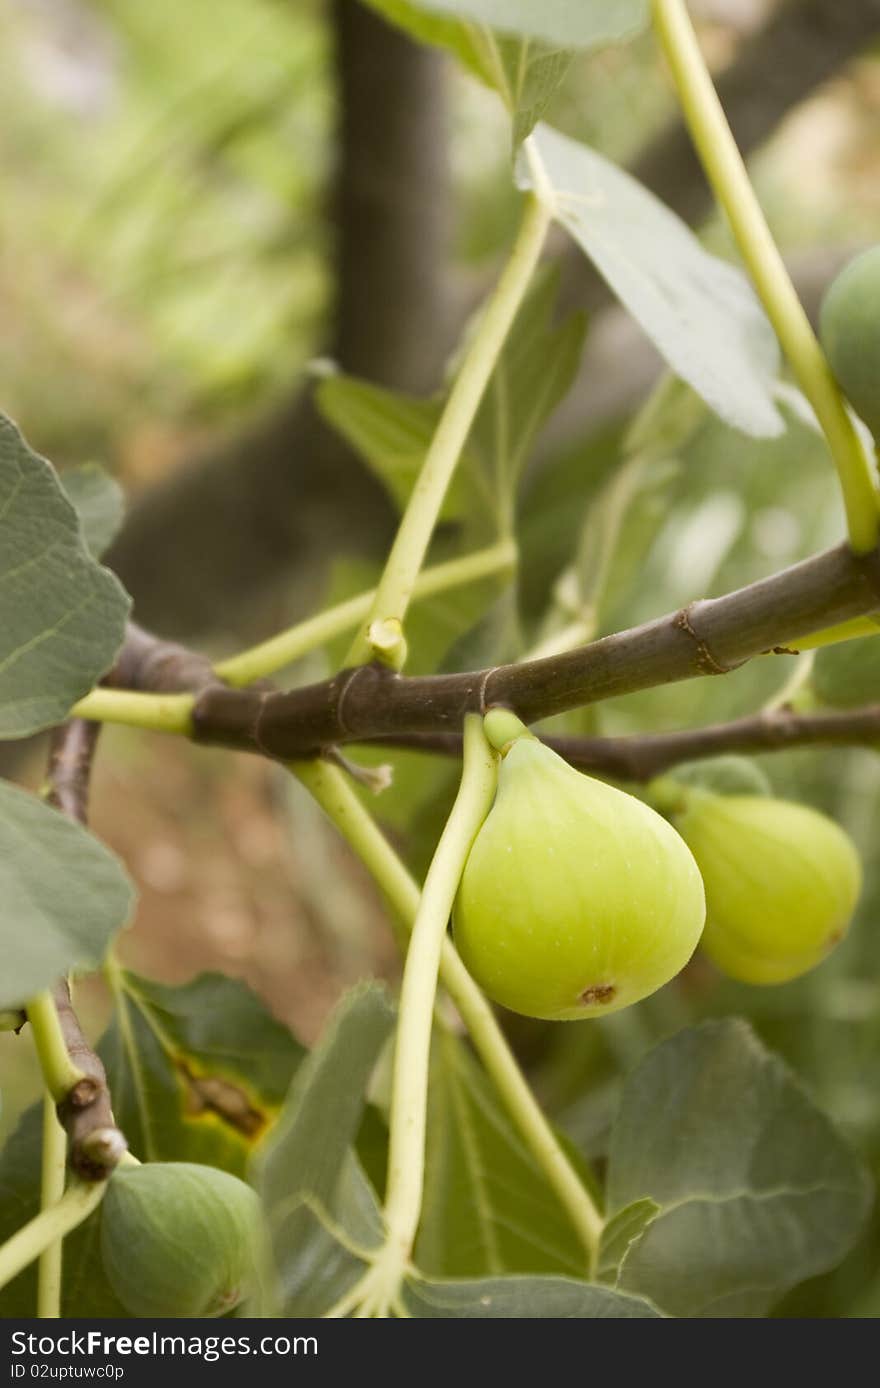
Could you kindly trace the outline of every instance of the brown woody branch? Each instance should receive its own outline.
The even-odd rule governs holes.
[[[880,603],[880,552],[859,558],[843,545],[723,597],[696,602],[673,614],[560,656],[469,673],[417,678],[402,678],[373,665],[346,671],[321,683],[281,694],[266,683],[235,691],[220,683],[205,658],[132,626],[109,683],[156,692],[192,691],[196,696],[195,740],[226,745],[284,760],[316,755],[347,742],[374,743],[457,757],[461,750],[460,724],[465,712],[505,703],[531,722],[567,709],[647,687],[708,674],[723,674],[761,653],[794,654],[789,644],[804,635],[876,609]],[[731,752],[767,751],[798,745],[857,745],[880,738],[880,704],[845,712],[798,713],[785,708],[703,728],[625,737],[546,737],[546,742],[576,767],[642,782],[681,762]],[[73,781],[76,758],[68,759]]]
[[[114,1169],[127,1146],[126,1139],[115,1123],[105,1069],[101,1061],[87,1042],[73,1007],[67,980],[60,980],[52,991],[66,1050],[81,1077],[57,1103],[58,1117],[67,1134],[70,1167],[82,1177],[93,1180],[103,1180]],[[49,802],[69,817],[82,824],[86,822],[91,769],[100,726],[80,719],[74,719],[54,731],[51,739],[48,772]]]
[[[762,653],[790,651],[791,643],[808,634],[880,608],[880,553],[857,557],[844,544],[723,597],[701,601],[642,626],[611,635],[569,654],[474,672],[413,678],[399,676],[374,665],[343,671],[334,678],[288,692],[208,686],[196,698],[193,718],[195,740],[259,752],[282,761],[307,758],[335,745],[412,733],[458,732],[465,714],[499,704],[511,707],[527,722],[630,692],[709,674],[724,674]]]
[[[859,746],[880,741],[880,703],[851,710],[802,713],[783,708],[691,730],[617,737],[590,737],[542,735],[542,741],[578,769],[629,781],[645,782],[681,763],[725,754],[769,752],[799,746]],[[462,738],[454,733],[390,735],[376,741],[380,745],[455,757],[461,756]]]
[[[180,644],[157,637],[131,621],[127,626],[124,644],[113,668],[102,683],[111,687],[150,691],[157,693],[199,692],[220,682],[210,662],[206,657]]]

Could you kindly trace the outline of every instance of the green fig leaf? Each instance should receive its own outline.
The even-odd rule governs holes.
[[[0,780],[0,952],[4,961],[0,987],[0,1008],[15,1008],[68,972],[95,968],[100,964],[110,940],[131,915],[135,889],[117,858],[87,831],[32,794]]]
[[[574,49],[591,49],[630,38],[646,26],[648,17],[647,0],[619,0],[612,7],[600,0],[553,0],[549,7],[526,0],[367,0],[371,7],[422,43],[437,45],[452,53],[465,69],[499,94],[512,117],[514,149],[525,139],[543,115],[565,75]]]
[[[263,1290],[261,1303],[248,1309],[251,1314],[278,1316],[290,1315],[298,1319],[321,1317],[350,1291],[369,1265],[365,1252],[352,1242],[340,1225],[333,1221],[317,1200],[293,1200],[282,1213],[289,1250],[273,1286],[271,1273]]]
[[[393,1028],[394,1014],[384,989],[376,985],[361,985],[348,994],[337,1008],[320,1042],[298,1071],[279,1120],[254,1159],[253,1181],[261,1196],[270,1233],[278,1282],[277,1297],[283,1315],[314,1314],[314,1283],[333,1279],[324,1261],[336,1262],[339,1238],[327,1236],[327,1226],[336,1226],[355,1247],[373,1248],[382,1242],[382,1221],[376,1197],[353,1150],[364,1109],[367,1084]]]
[[[779,436],[786,427],[773,398],[780,357],[776,338],[744,274],[738,268],[707,253],[688,226],[633,177],[585,145],[541,124],[533,134],[535,168],[520,155],[519,181],[546,201],[554,216],[587,255],[675,373],[686,381],[723,420],[748,434],[761,437]]]
[[[633,1244],[638,1242],[648,1225],[660,1211],[660,1206],[651,1199],[643,1199],[626,1206],[603,1225],[597,1274],[599,1282],[615,1284],[618,1278],[620,1267]]]
[[[20,738],[61,721],[75,701],[86,694],[110,667],[122,643],[130,601],[115,576],[97,564],[87,548],[76,513],[50,464],[31,449],[13,423],[0,415],[0,711],[0,738]]]
[[[849,1250],[863,1225],[871,1201],[868,1177],[858,1159],[803,1091],[783,1062],[765,1050],[745,1023],[728,1019],[687,1029],[654,1048],[627,1079],[609,1150],[608,1209],[613,1221],[638,1201],[651,1200],[660,1208],[623,1256],[617,1287],[650,1298],[671,1315],[694,1317],[752,1317],[764,1315],[790,1287],[837,1264]]]
[[[494,369],[467,444],[443,504],[441,520],[465,522],[473,543],[510,528],[517,482],[540,429],[569,390],[580,362],[586,328],[584,316],[575,312],[556,325],[553,321],[559,293],[560,274],[556,266],[539,271],[521,306]],[[443,398],[422,399],[392,391],[342,373],[324,378],[315,389],[315,402],[326,419],[351,445],[386,486],[399,510],[404,510],[444,407]]]
[[[442,411],[443,400],[422,399],[380,387],[370,382],[340,373],[325,378],[315,388],[314,399],[322,415],[357,452],[385,486],[399,511],[405,509]],[[459,520],[468,515],[473,500],[468,483],[473,464],[465,454],[454,476],[440,512],[440,519],[446,521]]]
[[[108,1072],[116,1116],[136,1156],[145,1161],[188,1161],[215,1166],[243,1176],[254,1146],[268,1132],[304,1052],[286,1028],[269,1015],[261,1001],[243,984],[219,974],[205,973],[186,985],[168,986],[114,968],[111,977],[117,1014],[98,1048]]]
[[[539,4],[532,0],[407,0],[369,0],[371,6],[421,39],[440,42],[445,24],[452,42],[454,18],[431,20],[432,15],[455,17],[468,25],[487,26],[508,33],[570,48],[588,49],[619,42],[634,35],[646,27],[648,20],[648,0],[616,0],[613,5],[604,0],[552,0]]]
[[[121,487],[102,467],[92,462],[65,469],[60,478],[63,489],[77,514],[84,539],[92,556],[97,560],[107,550],[121,528],[124,518],[124,495]]]
[[[437,1281],[411,1279],[405,1286],[404,1302],[411,1316],[422,1318],[503,1318],[507,1319],[618,1318],[658,1318],[664,1314],[646,1299],[570,1278],[511,1276],[491,1278]]]
[[[508,1272],[583,1274],[586,1257],[566,1215],[499,1103],[492,1087],[459,1038],[438,1031],[433,1049],[429,1101],[424,1202],[414,1261],[429,1276],[467,1277]]]

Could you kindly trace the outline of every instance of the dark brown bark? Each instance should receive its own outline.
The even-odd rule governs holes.
[[[784,707],[724,723],[673,732],[612,737],[589,737],[542,735],[541,740],[576,768],[629,781],[644,782],[684,762],[734,753],[761,753],[801,746],[862,746],[880,742],[880,705],[875,704],[851,710],[802,713]],[[458,733],[389,735],[370,744],[460,758],[463,741]]]
[[[68,1054],[82,1077],[57,1103],[58,1117],[68,1136],[68,1160],[71,1168],[86,1179],[99,1180],[106,1178],[127,1148],[126,1140],[116,1125],[104,1066],[86,1040],[73,1007],[67,980],[62,980],[53,988],[53,997]],[[48,773],[50,803],[76,822],[86,824],[91,768],[101,725],[74,718],[55,730],[51,736]]]
[[[500,704],[511,707],[527,722],[626,693],[705,675],[722,675],[761,653],[788,648],[798,638],[880,608],[880,552],[857,558],[844,544],[723,597],[695,602],[679,611],[636,628],[611,635],[571,653],[474,672],[413,678],[399,676],[374,665],[343,671],[330,680],[283,693],[210,687],[197,696],[194,713],[195,739],[258,752],[284,761],[307,757],[335,744],[381,738],[387,734],[459,731],[465,713]]]
[[[67,982],[61,981],[52,991],[67,1051],[72,1061],[82,1073],[82,1077],[57,1105],[58,1117],[68,1136],[68,1159],[71,1169],[88,1180],[104,1180],[118,1163],[128,1146],[124,1136],[116,1125],[104,1066],[86,1040],[73,1007]]]

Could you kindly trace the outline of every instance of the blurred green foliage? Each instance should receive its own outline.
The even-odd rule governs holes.
[[[0,217],[5,269],[0,274],[5,309],[0,337],[0,374],[6,406],[58,461],[107,448],[116,435],[156,415],[167,424],[196,412],[204,424],[286,385],[306,355],[327,296],[321,216],[317,208],[330,157],[331,93],[328,34],[321,5],[223,0],[180,7],[168,1],[109,0],[93,5],[47,0],[42,4],[4,6],[0,19],[0,45],[5,55],[0,93],[0,152],[5,190]]]

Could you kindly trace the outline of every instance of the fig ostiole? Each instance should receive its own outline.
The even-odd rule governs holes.
[[[846,833],[832,819],[810,807],[772,797],[695,793],[675,823],[699,864],[706,890],[707,920],[700,947],[719,968],[733,979],[757,985],[780,984],[795,978],[817,966],[847,933],[861,887],[861,869],[857,851]]]
[[[705,912],[703,885],[692,853],[669,823],[639,799],[577,771],[530,734],[505,710],[493,710],[486,716],[486,735],[503,753],[495,801],[474,842],[462,876],[453,916],[455,943],[469,972],[491,998],[518,1013],[545,1019],[568,1020],[607,1015],[640,1000],[670,980],[688,962],[700,938]]]
[[[218,1317],[235,1308],[254,1287],[261,1244],[260,1204],[256,1193],[240,1179],[217,1168],[188,1163],[154,1162],[118,1168],[110,1179],[101,1212],[101,1252],[107,1278],[123,1306],[136,1317]]]

